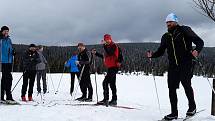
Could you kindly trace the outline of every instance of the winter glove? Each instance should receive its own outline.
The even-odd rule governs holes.
[[[77,65],[80,65],[80,62],[79,61],[75,61],[76,66]]]
[[[196,57],[198,56],[198,51],[197,50],[193,50],[192,53],[193,56]]]
[[[150,58],[152,57],[152,53],[154,53],[150,50],[149,49],[146,53],[146,55],[149,59]]]
[[[121,63],[117,62],[117,67],[121,67]]]

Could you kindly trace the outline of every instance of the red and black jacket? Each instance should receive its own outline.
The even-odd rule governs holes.
[[[118,58],[119,54],[119,50],[117,45],[115,43],[111,42],[109,45],[105,44],[103,46],[104,50],[104,54],[103,55],[97,52],[96,53],[95,55],[99,57],[103,58],[104,62],[104,65],[108,68],[116,68],[114,67],[118,68],[119,66],[118,62],[119,63],[121,63],[119,59]]]

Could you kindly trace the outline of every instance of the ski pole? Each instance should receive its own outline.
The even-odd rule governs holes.
[[[74,96],[73,96],[72,100],[74,100],[75,99],[78,87],[78,85],[79,85],[82,78],[83,73],[84,71],[85,65],[84,65],[81,70],[81,72],[78,78],[78,82],[75,88]]]
[[[25,71],[19,79],[13,88],[11,92],[12,93],[22,78],[24,74],[26,71]]]
[[[206,74],[206,70],[205,72],[204,68],[202,64],[197,57],[195,57],[195,61],[198,62],[199,66],[200,66],[203,73],[204,76]],[[208,77],[206,77],[207,80],[214,94],[215,94],[215,91],[211,83],[212,82],[210,82]]]
[[[95,79],[96,91],[97,102],[98,104],[98,96],[97,83],[96,72],[97,74],[96,63],[96,59],[94,54],[94,65],[95,75]]]
[[[14,71],[13,73],[14,69],[14,59],[15,59],[13,54],[12,58],[13,62],[12,60],[12,71],[11,69],[12,73],[12,77],[13,75]]]
[[[49,84],[48,79],[49,81],[48,75],[46,75],[46,81],[47,89],[47,93],[49,93]]]
[[[151,67],[151,69],[153,77],[154,84],[156,91],[157,100],[159,108],[159,111],[161,115],[161,113],[160,102],[158,93],[157,86],[154,74],[154,69],[152,63],[152,59],[150,57],[149,59]]]
[[[63,71],[63,72],[60,78],[60,81],[59,81],[57,89],[55,93],[56,95],[58,92],[58,90],[60,86],[62,80],[63,74],[65,70],[65,65]]]

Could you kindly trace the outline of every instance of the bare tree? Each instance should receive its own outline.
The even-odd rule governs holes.
[[[198,9],[200,9],[201,12],[200,13],[207,17],[208,17],[214,21],[215,23],[215,11],[214,7],[215,3],[215,0],[193,0],[193,1]]]

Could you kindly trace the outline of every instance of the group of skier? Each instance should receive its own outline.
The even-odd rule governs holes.
[[[47,89],[46,80],[46,66],[47,62],[42,53],[43,47],[41,46],[36,47],[36,45],[34,44],[30,44],[28,49],[26,50],[22,56],[23,77],[23,83],[21,91],[21,97],[22,101],[27,101],[25,96],[26,94],[27,88],[28,86],[28,99],[29,101],[33,101],[32,97],[34,84],[36,75],[37,75],[37,90],[39,94],[41,92],[40,81],[42,75],[43,83],[43,93],[46,93]],[[13,99],[11,91],[12,83],[13,78],[11,73],[13,70],[14,59],[14,55],[16,54],[15,50],[13,47],[9,34],[9,27],[5,26],[3,26],[2,28],[1,26],[0,39],[0,46],[1,50],[0,54],[1,60],[1,70],[2,74],[1,81],[1,101],[7,101],[5,102],[14,104],[18,102]],[[5,93],[6,95],[6,100],[5,97]]]
[[[146,52],[146,56],[151,60],[151,58],[156,58],[162,56],[167,49],[168,61],[169,59],[168,75],[168,79],[167,79],[169,91],[169,96],[171,107],[171,114],[164,116],[164,120],[172,120],[178,118],[177,95],[176,91],[179,87],[180,82],[181,82],[188,100],[188,109],[186,115],[189,116],[193,116],[196,112],[197,107],[194,98],[194,93],[193,89],[191,85],[191,80],[193,76],[193,69],[195,64],[195,60],[198,56],[204,45],[203,41],[198,35],[194,33],[190,27],[181,25],[178,24],[178,19],[175,14],[171,13],[166,18],[166,24],[169,31],[162,36],[160,46],[156,52],[148,51]],[[65,62],[65,66],[70,68],[71,78],[71,83],[70,94],[73,95],[75,75],[77,76],[82,94],[83,95],[76,100],[83,101],[92,101],[93,95],[93,90],[90,77],[90,68],[94,58],[97,56],[103,59],[104,64],[107,68],[107,73],[104,79],[103,84],[103,93],[104,97],[103,100],[99,101],[98,104],[109,105],[117,105],[116,75],[123,61],[120,48],[117,44],[113,42],[111,35],[105,33],[103,43],[104,54],[99,53],[96,49],[88,50],[87,49],[84,43],[78,43],[77,49],[78,51],[73,52],[72,56],[69,60]],[[38,48],[32,43],[25,52],[23,56],[23,84],[21,93],[21,97],[23,101],[27,101],[25,97],[28,83],[29,81],[28,100],[32,101],[32,96],[35,77],[37,72],[37,89],[38,93],[41,93],[40,82],[41,75],[43,79],[43,94],[47,91],[45,70],[46,68],[47,62],[42,53],[42,47]],[[11,73],[13,64],[13,57],[15,53],[10,39],[8,34],[10,29],[4,25],[1,29],[1,33],[0,37],[1,41],[1,63],[2,67],[1,92],[1,100],[5,100],[4,98],[4,94],[6,91],[6,100],[14,101],[11,93],[12,77]],[[109,85],[112,91],[112,98],[109,102]],[[193,43],[197,46],[193,50],[192,43]]]
[[[98,102],[98,104],[113,105],[117,105],[117,100],[116,79],[116,75],[121,64],[122,60],[119,56],[120,55],[119,48],[113,41],[110,34],[105,34],[104,37],[103,44],[104,50],[104,54],[101,54],[96,51],[96,49],[93,49],[89,52],[84,44],[85,43],[78,43],[78,55],[77,52],[73,52],[72,56],[65,64],[66,67],[70,67],[71,79],[71,88],[70,90],[71,96],[74,89],[74,79],[76,74],[79,81],[80,87],[82,94],[83,95],[75,100],[84,101],[92,101],[93,90],[90,77],[90,66],[93,62],[93,58],[94,60],[96,55],[104,60],[104,64],[108,69],[107,74],[103,82],[103,89],[104,99]],[[109,99],[109,84],[112,91],[112,99],[110,102]],[[88,97],[87,94],[87,90],[88,92]]]

